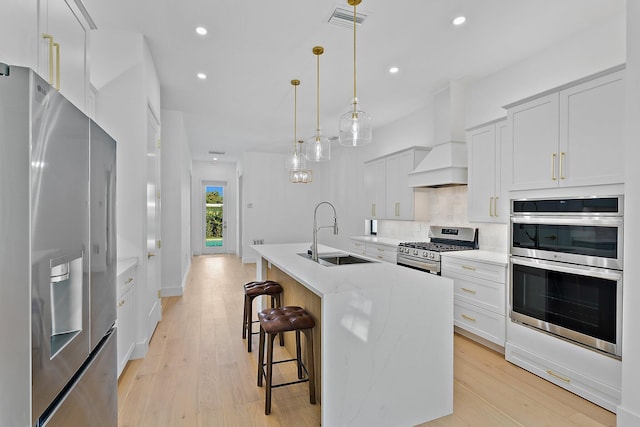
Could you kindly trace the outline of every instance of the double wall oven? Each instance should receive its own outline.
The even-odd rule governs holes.
[[[534,199],[512,200],[511,207],[510,318],[514,321],[549,333],[615,357],[621,358],[623,273],[623,196],[563,199]]]

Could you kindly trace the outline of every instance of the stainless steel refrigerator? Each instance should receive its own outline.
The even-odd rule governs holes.
[[[30,269],[21,269],[19,262],[9,275],[13,280],[11,285],[4,284],[12,296],[29,295],[31,332],[29,356],[31,360],[31,426],[117,426],[116,319],[116,259],[115,199],[116,177],[115,141],[97,125],[30,69],[11,66],[9,75],[0,76],[0,154],[14,158],[3,158],[0,179],[11,180],[9,194],[2,194],[2,230],[8,234],[0,241],[2,254],[14,251],[28,255]],[[29,218],[29,232],[19,228],[14,231],[5,223],[12,218]],[[8,271],[12,265],[3,265]]]

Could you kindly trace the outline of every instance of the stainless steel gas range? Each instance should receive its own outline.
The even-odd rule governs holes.
[[[429,231],[429,237],[430,241],[424,242],[403,242],[398,245],[397,254],[397,264],[439,275],[441,274],[441,270],[440,253],[451,251],[467,250],[478,249],[478,232],[476,228],[466,227],[452,227],[430,226]]]

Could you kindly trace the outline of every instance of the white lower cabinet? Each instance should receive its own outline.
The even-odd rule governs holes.
[[[117,373],[119,378],[126,365],[135,347],[135,270],[136,266],[134,265],[120,274],[117,279],[117,358]]]
[[[505,315],[506,289],[506,265],[500,265],[472,259],[445,256],[441,258],[441,266],[442,276],[454,279],[454,325],[476,336],[502,347],[505,345],[506,331]]]
[[[353,240],[351,240],[351,245],[350,249],[353,253],[361,255],[365,255],[366,253],[366,243],[361,241]]]
[[[505,348],[505,356],[506,360],[531,372],[610,411],[615,413],[621,400],[621,361],[593,350],[585,348],[539,331],[510,321],[507,326],[507,342]]]
[[[395,264],[397,259],[397,247],[389,246],[381,244],[366,243],[365,255],[371,258],[376,259],[380,261],[389,262]]]

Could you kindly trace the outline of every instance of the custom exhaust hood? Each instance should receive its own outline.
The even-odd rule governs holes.
[[[434,144],[432,149],[415,169],[409,173],[408,180],[409,187],[441,187],[467,184],[467,147],[465,142],[464,119],[465,87],[463,83],[458,81],[451,81],[447,87],[436,94],[434,98]]]

